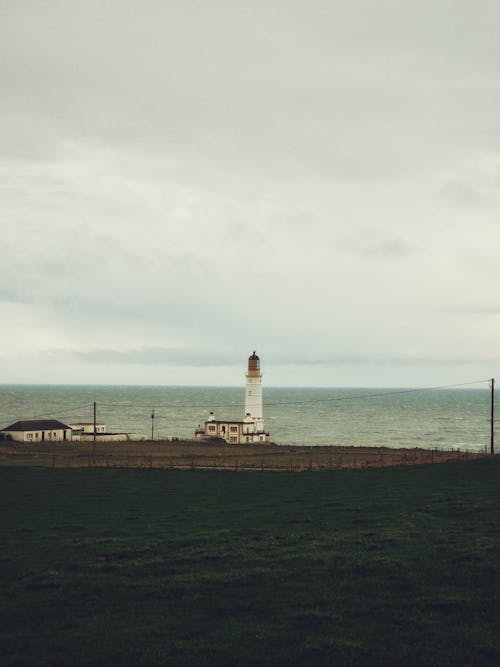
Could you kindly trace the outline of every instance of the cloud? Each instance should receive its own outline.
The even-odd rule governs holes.
[[[242,361],[233,355],[229,356],[220,350],[212,351],[195,348],[186,349],[158,347],[143,347],[143,348],[124,350],[101,349],[86,351],[77,351],[71,354],[77,359],[93,363],[104,364],[132,364],[151,365],[162,364],[176,366],[204,367],[236,365]]]
[[[20,111],[25,131],[31,118],[34,132],[42,125],[48,138],[52,135],[55,155],[60,151],[62,136],[162,155],[169,153],[186,165],[198,162],[226,173],[236,166],[279,177],[281,171],[316,172],[355,180],[417,169],[457,153],[468,139],[486,141],[485,126],[496,127],[492,106],[470,103],[470,86],[474,86],[474,101],[493,93],[495,37],[488,22],[497,12],[489,3],[473,16],[455,7],[452,17],[444,5],[425,4],[402,11],[391,2],[384,9],[363,4],[363,12],[336,4],[328,8],[318,1],[305,9],[301,3],[287,3],[285,13],[278,2],[249,13],[240,7],[215,4],[205,8],[176,3],[152,3],[147,14],[131,3],[121,3],[118,31],[116,9],[88,3],[85,8],[57,5],[42,12],[35,6],[9,6],[2,36],[4,58],[12,65],[2,88],[11,116]],[[468,114],[456,112],[467,103]]]
[[[0,114],[0,210],[2,233],[1,317],[9,322],[1,377],[93,378],[90,368],[123,381],[162,381],[166,367],[174,369],[168,378],[204,382],[203,368],[220,365],[217,381],[226,382],[242,356],[255,347],[281,368],[283,381],[326,383],[321,364],[349,369],[377,368],[397,378],[439,359],[470,363],[476,348],[493,361],[495,321],[472,312],[495,310],[500,274],[497,267],[499,158],[498,127],[498,3],[486,0],[479,11],[438,1],[403,6],[391,1],[377,3],[274,2],[250,8],[238,3],[149,2],[147,11],[131,2],[101,4],[91,0],[82,7],[72,4],[7,3],[0,27],[0,55],[5,65]],[[289,364],[303,369],[298,376],[282,369]]]
[[[396,236],[390,237],[390,235],[387,239],[378,241],[374,243],[368,244],[363,248],[363,253],[366,258],[370,258],[379,259],[384,261],[389,260],[403,260],[419,254],[423,251],[418,245]]]

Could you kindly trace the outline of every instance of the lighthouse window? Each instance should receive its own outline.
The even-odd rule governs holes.
[[[237,426],[231,426],[230,428],[231,432],[236,432],[238,428]]]

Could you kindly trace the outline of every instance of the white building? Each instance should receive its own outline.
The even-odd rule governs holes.
[[[212,438],[218,438],[223,439],[230,444],[252,444],[269,442],[270,434],[266,432],[264,426],[262,400],[262,373],[260,369],[260,360],[255,351],[248,359],[248,367],[246,375],[245,404],[245,415],[242,421],[224,420],[217,420],[213,412],[211,412],[208,420],[204,422],[204,427],[198,427],[195,432],[195,438],[204,440]]]
[[[49,419],[51,420],[22,420],[18,421],[4,429],[0,430],[3,436],[15,441],[28,443],[61,442],[72,440],[72,429],[67,425],[57,420]]]
[[[106,424],[99,422],[95,422],[95,433],[96,439],[100,442],[136,441],[145,440],[144,436],[136,434],[123,432],[107,432]],[[78,441],[82,443],[86,443],[93,442],[94,438],[94,422],[80,422],[78,423],[71,423],[72,435],[73,441]]]
[[[84,423],[72,423],[69,425],[73,431],[73,435],[90,434],[94,433],[94,422],[86,422]],[[96,434],[102,434],[106,432],[106,425],[101,422],[96,422],[95,426],[95,430]]]

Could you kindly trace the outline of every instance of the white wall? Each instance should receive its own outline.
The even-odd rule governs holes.
[[[2,433],[9,435],[12,440],[19,442],[24,442],[38,444],[43,444],[49,442],[55,442],[72,441],[72,432],[70,428],[67,429],[41,431],[42,430],[33,431],[2,431]],[[66,437],[63,435],[66,431]]]

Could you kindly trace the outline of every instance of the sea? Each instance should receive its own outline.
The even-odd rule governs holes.
[[[283,445],[306,445],[375,446],[472,451],[489,451],[491,435],[491,392],[487,385],[482,387],[417,389],[331,388],[263,388],[264,421],[272,442]],[[105,423],[108,432],[127,432],[148,438],[192,438],[196,427],[204,422],[212,410],[217,419],[240,420],[244,415],[244,387],[124,386],[54,385],[0,385],[0,430],[20,419],[53,418],[68,424],[84,422],[93,423],[95,402],[96,420]]]

